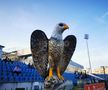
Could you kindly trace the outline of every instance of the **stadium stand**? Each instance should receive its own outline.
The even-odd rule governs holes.
[[[17,88],[19,83],[20,86],[22,83],[22,88],[25,84],[25,82],[30,82],[30,83],[27,83],[26,86],[26,87],[31,85],[32,88],[32,84],[31,83],[38,82],[43,82],[44,80],[39,74],[34,67],[30,67],[30,66],[24,63],[17,61],[5,60],[7,61],[3,60],[0,59],[0,90],[1,90],[1,88],[7,87],[5,86],[3,87],[2,83],[3,84],[9,83],[8,86],[8,87],[10,86],[12,87],[17,84]],[[83,80],[83,84],[86,83],[96,83],[97,81],[98,80],[99,80],[96,76],[103,78],[104,78],[108,79],[108,75],[104,76],[106,75],[100,75],[96,74],[94,78],[94,75],[90,75],[79,73],[73,73],[65,72],[63,75],[66,80],[70,80],[73,81],[73,85],[77,85],[79,80]],[[21,70],[21,73],[18,74],[13,72],[13,71],[16,66],[19,66]],[[11,89],[2,89],[5,90],[11,90]],[[12,82],[12,86],[10,85]],[[16,90],[17,89],[13,89],[12,90]],[[37,88],[37,87],[36,85],[35,88]],[[95,81],[93,80],[96,79]],[[33,90],[35,90],[34,88]],[[35,89],[37,90],[39,89]]]
[[[29,65],[27,65],[21,62],[15,61],[12,62],[10,61],[5,62],[4,60],[0,60],[0,82],[30,82],[39,81],[43,82],[44,79],[42,78],[36,70],[37,69],[29,67]],[[76,82],[75,75],[71,73],[64,73],[63,75],[67,80],[71,80]],[[21,73],[17,75],[17,74],[13,72],[14,68],[18,65],[21,69]]]
[[[27,65],[21,62],[16,61],[12,62],[9,61],[5,62],[4,60],[0,60],[0,82],[30,82],[39,81],[43,81],[43,79],[35,69],[36,68],[31,68]],[[17,74],[13,72],[13,69],[16,68],[14,67],[18,65],[21,69],[21,73],[17,75]]]
[[[23,88],[21,87],[26,88],[30,88],[26,90],[39,90],[37,89],[36,88],[38,88],[37,84],[35,84],[39,82],[39,87],[40,85],[44,80],[39,74],[34,67],[29,67],[31,66],[24,63],[17,61],[5,60],[1,60],[0,58],[0,90],[2,89],[5,90],[18,90],[14,88],[20,88],[18,87]],[[63,75],[66,80],[72,80],[76,85],[77,81],[75,77],[75,74],[71,73],[64,73]],[[21,70],[21,73],[18,74],[13,72],[13,71],[16,66],[19,66]],[[35,88],[35,89],[30,89],[31,87],[34,88]],[[27,89],[23,89],[25,90]],[[16,85],[18,86],[15,86]]]

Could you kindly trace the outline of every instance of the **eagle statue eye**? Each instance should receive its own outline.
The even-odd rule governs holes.
[[[62,27],[62,26],[65,24],[61,23],[58,25]]]

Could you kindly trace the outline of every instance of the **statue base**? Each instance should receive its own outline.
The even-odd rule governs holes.
[[[57,76],[52,76],[54,77],[50,78],[50,80],[45,79],[44,84],[44,90],[72,90],[73,86],[73,82],[68,80],[59,80]]]

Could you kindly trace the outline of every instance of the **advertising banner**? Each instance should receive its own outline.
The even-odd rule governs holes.
[[[84,90],[105,90],[105,84],[103,83],[96,83],[94,84],[90,84],[84,85]]]

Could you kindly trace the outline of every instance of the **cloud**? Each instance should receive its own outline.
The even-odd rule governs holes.
[[[104,13],[102,13],[104,14],[99,17],[97,17],[97,19],[100,23],[104,24],[108,24],[108,11]]]
[[[108,12],[105,12],[102,17],[103,18],[104,18],[108,17]]]

